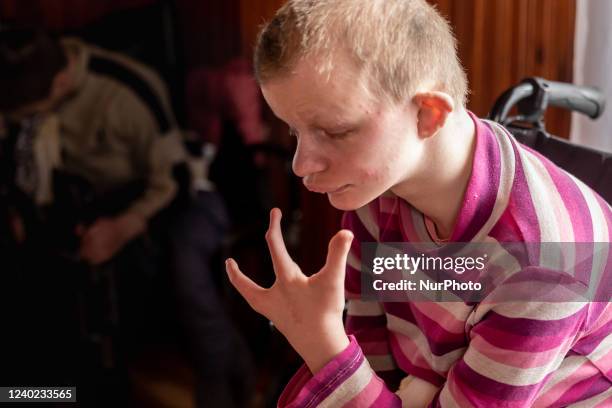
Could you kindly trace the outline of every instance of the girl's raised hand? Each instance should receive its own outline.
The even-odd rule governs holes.
[[[246,300],[254,310],[271,320],[305,361],[311,372],[315,373],[349,345],[349,341],[343,326],[342,316],[344,305],[344,278],[347,258],[353,236],[349,230],[341,230],[330,240],[326,263],[317,273],[309,277],[304,274],[296,263],[292,260],[285,247],[280,227],[281,213],[276,207],[270,213],[270,223],[265,237],[270,253],[276,278],[275,283],[267,289],[258,285],[241,272],[236,262],[232,259],[226,260],[226,268],[230,281]]]

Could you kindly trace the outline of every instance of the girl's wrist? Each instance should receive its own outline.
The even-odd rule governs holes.
[[[317,373],[326,365],[349,346],[350,341],[342,326],[341,330],[327,331],[321,336],[309,344],[302,346],[302,350],[296,349],[301,356],[313,375]]]

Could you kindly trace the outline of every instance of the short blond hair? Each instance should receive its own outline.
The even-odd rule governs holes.
[[[263,27],[258,36],[254,56],[255,74],[260,85],[273,78],[289,74],[298,62],[304,57],[316,55],[319,72],[329,72],[333,67],[335,54],[344,49],[355,62],[358,69],[364,74],[370,88],[374,93],[391,98],[394,102],[400,102],[412,97],[425,84],[432,89],[448,93],[460,105],[464,107],[467,95],[467,79],[457,55],[456,42],[448,23],[436,10],[424,0],[290,0],[277,11],[274,18]]]

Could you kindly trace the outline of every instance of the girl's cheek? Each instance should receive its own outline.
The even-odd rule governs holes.
[[[377,169],[375,168],[364,169],[363,175],[364,179],[375,182],[380,181],[384,179],[385,170],[385,166],[381,166],[381,167]]]

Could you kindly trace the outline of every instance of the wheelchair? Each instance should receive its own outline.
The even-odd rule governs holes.
[[[595,88],[551,81],[536,77],[525,79],[502,94],[495,102],[488,118],[505,126],[519,142],[542,154],[554,163],[579,179],[594,190],[608,203],[612,203],[612,154],[585,146],[575,144],[567,140],[549,134],[545,128],[544,113],[550,105],[575,111],[595,119],[601,116],[605,108],[604,96]],[[518,111],[516,115],[509,115],[515,105]]]

